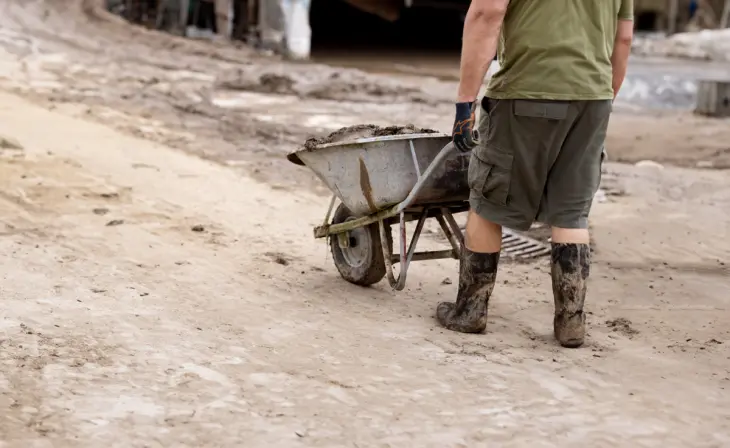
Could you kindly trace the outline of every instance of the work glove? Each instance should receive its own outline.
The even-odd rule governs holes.
[[[456,103],[456,113],[452,136],[454,144],[461,152],[469,152],[477,145],[478,137],[478,133],[474,131],[475,119],[475,102],[465,102],[461,103]]]

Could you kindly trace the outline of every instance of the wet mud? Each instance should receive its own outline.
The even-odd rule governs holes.
[[[309,171],[286,162],[283,156],[309,138],[361,123],[404,124],[447,130],[452,126],[454,85],[440,84],[446,102],[436,107],[398,103],[396,82],[383,82],[384,96],[366,86],[381,81],[342,71],[345,81],[362,80],[349,101],[303,98],[285,92],[326,84],[330,69],[261,58],[221,42],[188,41],[88,15],[92,0],[0,1],[0,89],[14,93],[1,95],[0,135],[24,149],[1,149],[0,188],[4,314],[0,380],[0,434],[17,446],[145,446],[238,446],[243,438],[249,446],[373,446],[484,445],[571,444],[577,428],[608,446],[719,446],[728,421],[727,284],[719,269],[728,265],[730,246],[726,238],[730,199],[727,173],[611,165],[625,180],[629,197],[597,205],[591,215],[600,247],[586,303],[590,332],[586,349],[568,354],[557,348],[548,333],[552,309],[548,263],[502,264],[485,336],[464,336],[440,328],[430,319],[438,303],[457,294],[456,261],[414,262],[406,288],[395,297],[385,282],[364,290],[341,281],[321,240],[311,239],[311,227],[321,222],[328,199],[308,194],[320,181]],[[727,121],[615,115],[609,149],[613,161],[628,153],[639,159],[716,161],[729,142]],[[285,93],[218,92],[214,85],[222,70],[249,70],[266,89]],[[640,333],[629,340],[604,323],[620,316],[639,324]],[[421,80],[411,86],[438,96],[436,83]],[[179,149],[223,163],[226,167],[181,154]],[[569,419],[557,402],[570,404]],[[484,409],[506,411],[484,416]],[[371,94],[372,104],[357,100]]]
[[[303,147],[308,150],[312,150],[322,145],[334,143],[346,142],[364,138],[386,137],[387,136],[417,134],[426,134],[439,133],[436,130],[416,127],[411,124],[403,126],[391,126],[383,127],[371,124],[364,124],[341,128],[323,137],[314,137],[307,139]]]
[[[334,143],[339,143],[352,141],[364,138],[386,137],[387,136],[417,134],[434,134],[439,132],[435,130],[424,128],[419,128],[411,124],[403,126],[387,126],[383,127],[372,124],[361,124],[341,128],[325,136],[319,137],[310,137],[304,142],[303,146],[288,154],[286,159],[297,165],[305,165],[296,154],[302,150],[311,151],[323,145]]]
[[[456,302],[443,302],[438,305],[436,315],[438,321],[443,327],[453,331],[464,333],[481,333],[487,328],[487,323],[489,300],[494,289],[500,257],[500,253],[477,253],[464,249],[461,257],[459,283]]]
[[[553,243],[551,254],[551,270],[552,286],[555,305],[554,328],[554,335],[563,347],[575,348],[582,345],[585,337],[585,315],[583,311],[587,288],[587,280],[590,274],[590,247],[586,244]]]

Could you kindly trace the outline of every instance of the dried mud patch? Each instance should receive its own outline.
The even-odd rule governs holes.
[[[617,319],[607,320],[606,325],[613,331],[624,335],[630,338],[638,334],[640,332],[632,327],[632,322],[625,318],[615,318]]]

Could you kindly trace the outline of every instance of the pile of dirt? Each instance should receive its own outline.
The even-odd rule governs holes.
[[[384,103],[397,102],[432,103],[439,102],[423,92],[420,88],[371,74],[366,74],[356,70],[334,69],[330,67],[312,64],[305,69],[301,67],[259,63],[240,68],[224,71],[217,76],[215,85],[217,89],[245,91],[267,94],[295,95],[300,97],[327,100],[343,100],[363,102]]]
[[[338,129],[327,136],[319,137],[310,137],[305,141],[303,146],[287,155],[287,159],[291,162],[298,165],[304,165],[297,153],[303,150],[311,151],[322,145],[333,143],[353,141],[358,139],[380,137],[398,135],[421,134],[436,134],[440,131],[424,128],[418,128],[411,124],[403,126],[391,126],[383,127],[371,124],[361,124]]]
[[[405,101],[417,103],[435,103],[434,99],[423,93],[419,88],[411,87],[398,83],[381,80],[376,81],[365,76],[357,76],[357,72],[351,73],[336,72],[331,74],[327,80],[318,82],[307,87],[306,96],[317,99],[325,99],[334,100],[345,99],[374,102],[385,101]]]
[[[617,332],[622,334],[630,338],[638,334],[640,332],[632,327],[632,322],[625,318],[617,318],[615,319],[606,321],[606,325],[611,328],[613,332]]]
[[[237,70],[223,75],[217,81],[217,87],[223,89],[248,91],[260,93],[265,93],[298,95],[299,92],[296,86],[297,82],[291,76],[275,73],[265,73],[258,75],[249,74],[243,70]]]
[[[364,124],[341,128],[324,137],[314,137],[307,139],[303,147],[308,150],[312,150],[321,145],[339,142],[343,142],[366,138],[380,137],[398,135],[439,133],[438,131],[422,128],[417,128],[413,125],[380,127],[376,125],[368,124]]]

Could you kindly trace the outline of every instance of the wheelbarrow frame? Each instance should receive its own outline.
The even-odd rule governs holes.
[[[335,238],[342,249],[349,246],[348,232],[377,223],[386,271],[386,275],[392,288],[400,292],[405,286],[408,270],[412,261],[420,261],[453,258],[459,260],[464,242],[464,236],[452,215],[469,210],[468,201],[421,204],[415,203],[420,192],[435,170],[450,154],[455,148],[452,143],[447,144],[434,158],[424,172],[421,172],[413,142],[410,140],[410,149],[417,175],[417,182],[404,200],[393,206],[365,216],[341,223],[329,224],[338,197],[333,195],[322,226],[314,227],[314,238]],[[416,247],[427,218],[435,218],[451,246],[448,250],[416,252]],[[386,226],[399,225],[398,254],[393,254],[392,246]],[[418,220],[409,244],[407,238],[407,222]],[[400,271],[397,277],[393,271],[393,263],[400,263]]]

